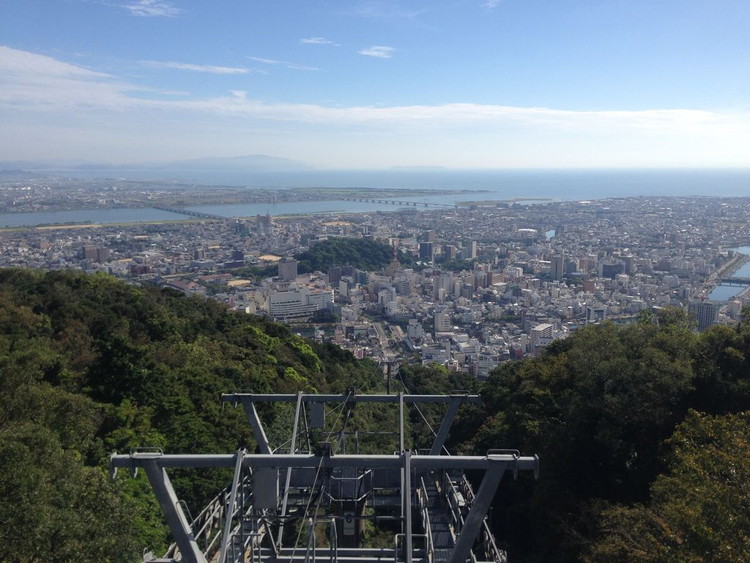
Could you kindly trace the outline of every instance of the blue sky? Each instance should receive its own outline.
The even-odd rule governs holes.
[[[264,154],[294,159],[322,168],[387,168],[395,166],[442,166],[453,168],[664,167],[750,167],[750,3],[746,0],[389,0],[268,1],[246,0],[5,0],[0,14],[0,160],[45,159],[127,162]]]

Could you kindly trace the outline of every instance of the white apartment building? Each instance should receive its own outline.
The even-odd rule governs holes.
[[[318,310],[324,309],[333,303],[333,290],[312,290],[306,287],[302,287],[285,291],[274,291],[269,294],[268,301],[268,312],[271,317],[278,320],[283,320],[293,318],[303,318],[308,317]]]

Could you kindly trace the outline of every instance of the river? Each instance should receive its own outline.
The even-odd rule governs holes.
[[[750,170],[532,170],[460,171],[456,170],[434,171],[312,171],[288,173],[243,175],[236,178],[225,178],[214,175],[201,178],[206,185],[220,183],[268,188],[301,187],[363,187],[415,189],[483,190],[472,193],[459,193],[399,198],[405,202],[418,203],[451,204],[467,201],[495,201],[531,198],[540,198],[559,201],[654,195],[671,196],[747,196],[750,183]],[[185,216],[154,209],[114,209],[0,214],[0,228],[60,224],[140,222],[175,220]],[[268,213],[273,216],[334,212],[390,212],[414,207],[343,200],[195,206],[191,210],[229,217],[245,217]]]
[[[715,287],[708,296],[708,299],[715,301],[728,301],[746,290],[749,286],[745,286],[739,287],[722,284]],[[746,278],[750,278],[750,261],[748,261],[737,270],[731,273],[731,277]],[[746,255],[750,255],[750,246],[743,246],[733,249],[738,253]]]

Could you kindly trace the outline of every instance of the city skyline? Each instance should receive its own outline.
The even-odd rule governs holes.
[[[194,1],[140,0],[29,0],[9,2],[0,25],[3,39],[0,45],[0,160],[71,160],[119,163],[262,154],[296,160],[317,168],[376,169],[403,166],[441,166],[452,168],[746,167],[750,165],[750,68],[748,61],[750,5],[740,1],[586,1],[542,2],[459,0],[437,4],[424,1],[291,2],[259,4],[231,1],[216,6]]]

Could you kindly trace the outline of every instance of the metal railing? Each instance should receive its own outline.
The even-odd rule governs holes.
[[[442,484],[443,493],[447,502],[451,521],[450,522],[454,537],[461,533],[464,523],[464,518],[463,513],[466,506],[466,500],[462,492],[456,486],[453,480],[447,471],[443,471],[441,480]]]
[[[216,553],[220,546],[227,504],[230,498],[231,484],[222,490],[217,496],[212,499],[190,523],[194,537],[203,552],[208,556]],[[239,501],[235,505],[232,512],[231,519],[240,518],[232,530],[231,537],[242,536],[243,532],[242,528],[244,519],[240,514],[244,515],[251,495],[251,474],[246,474],[240,482],[238,492]],[[179,549],[176,543],[171,543],[163,557],[167,559],[179,559]],[[247,544],[242,537],[242,543]]]
[[[427,560],[431,563],[434,558],[434,545],[433,536],[431,528],[429,509],[429,496],[423,478],[420,478],[421,485],[417,490],[417,497],[424,530],[426,538],[426,550]]]
[[[362,500],[373,492],[373,470],[367,470],[355,476],[349,476],[343,475],[339,476],[333,475],[329,478],[331,492],[327,495],[333,500]]]
[[[394,550],[394,561],[401,563],[406,561],[406,534],[400,533],[394,536],[395,547]],[[412,552],[412,560],[416,559],[422,561],[426,558],[427,548],[427,539],[426,534],[412,534],[412,539],[413,545],[421,540],[422,548],[413,547]],[[414,557],[416,553],[416,558]]]
[[[489,526],[488,518],[486,516],[482,522],[479,535],[479,543],[482,547],[484,557],[496,563],[507,563],[507,553],[497,547],[492,533]],[[472,487],[464,473],[461,479],[458,483],[457,491],[464,500],[465,506],[470,507],[476,498]],[[472,561],[477,560],[472,553]],[[460,519],[463,526],[463,515]]]

